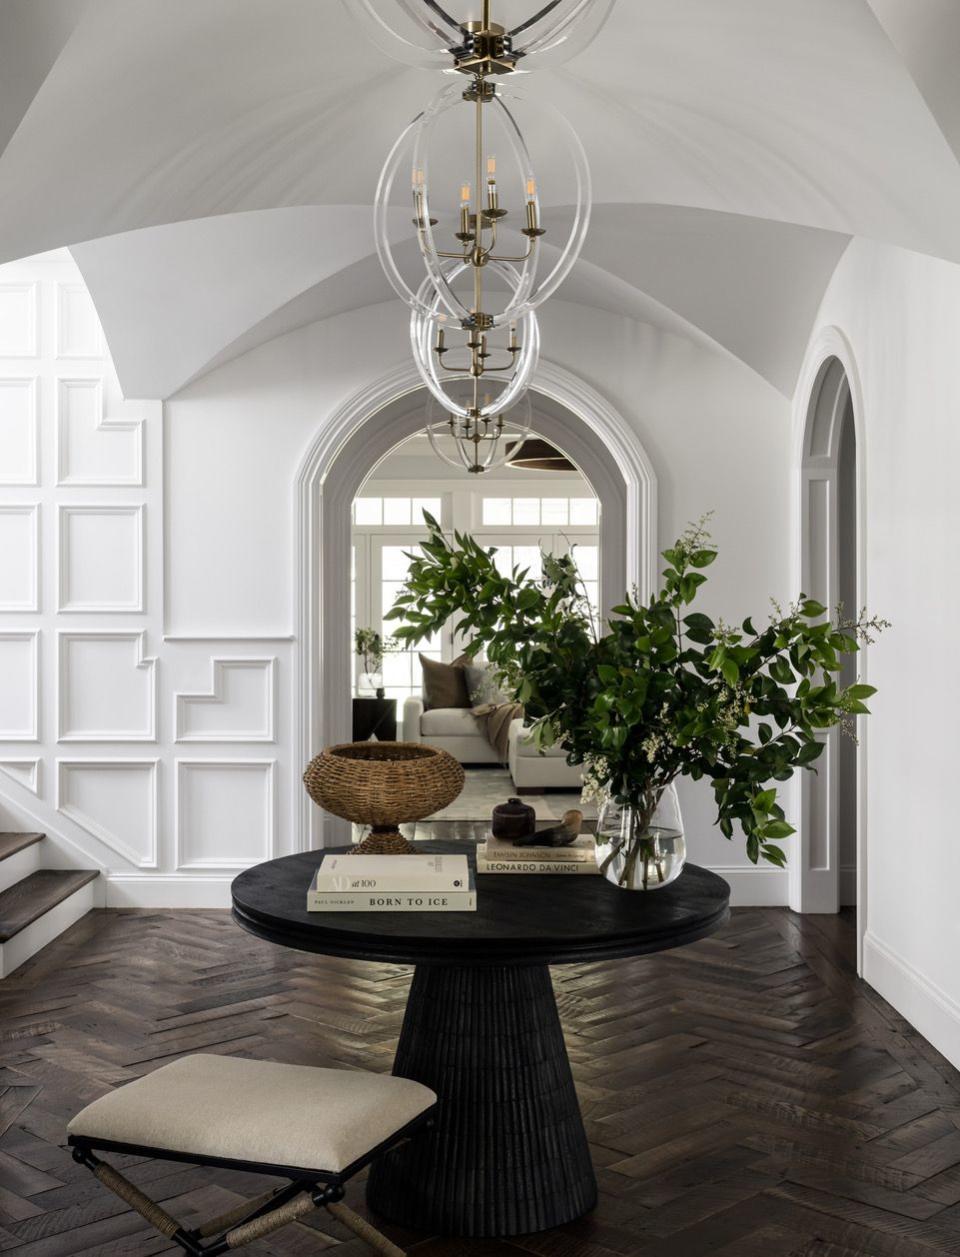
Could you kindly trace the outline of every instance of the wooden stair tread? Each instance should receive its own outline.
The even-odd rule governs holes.
[[[30,874],[24,879],[0,894],[0,943],[6,942],[58,904],[99,875],[98,870],[63,870],[43,869]]]
[[[42,840],[46,836],[42,833],[24,832],[0,832],[0,861],[1,861]]]

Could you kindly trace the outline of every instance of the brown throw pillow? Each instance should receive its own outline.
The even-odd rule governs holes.
[[[462,656],[449,664],[431,659],[420,653],[419,657],[422,668],[422,691],[425,710],[440,708],[463,708],[471,706],[467,688],[464,667],[466,656]]]

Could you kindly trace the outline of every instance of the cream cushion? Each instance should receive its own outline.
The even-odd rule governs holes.
[[[71,1135],[195,1155],[335,1172],[343,1171],[437,1102],[434,1092],[417,1082],[387,1075],[328,1069],[204,1054],[182,1058],[114,1091],[90,1104],[67,1125]]]
[[[420,721],[421,734],[426,738],[433,736],[474,736],[482,738],[483,734],[470,708],[436,708],[424,712]]]

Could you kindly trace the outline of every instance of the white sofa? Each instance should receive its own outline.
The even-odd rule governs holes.
[[[511,725],[508,736],[508,766],[514,786],[520,793],[552,788],[580,791],[583,782],[581,768],[566,763],[566,751],[556,746],[539,751],[522,720],[514,720]]]
[[[440,708],[425,710],[422,698],[415,696],[404,701],[402,735],[404,741],[427,743],[447,751],[462,764],[495,764],[499,761],[469,708]],[[512,722],[508,737],[508,767],[515,787],[521,791],[534,791],[550,788],[578,791],[583,783],[580,769],[567,764],[563,750],[555,747],[539,752],[520,719]]]
[[[498,763],[496,753],[490,745],[469,708],[436,708],[425,711],[422,697],[414,696],[405,701],[403,712],[403,741],[422,742],[447,751],[462,764],[475,764]]]

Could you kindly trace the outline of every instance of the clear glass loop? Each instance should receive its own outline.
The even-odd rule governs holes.
[[[529,311],[509,327],[520,349],[511,353],[502,327],[493,329],[488,333],[491,362],[482,375],[474,380],[473,396],[452,385],[464,382],[463,370],[456,370],[465,366],[465,343],[468,335],[441,310],[439,295],[435,293],[426,315],[418,309],[412,310],[410,328],[411,345],[416,366],[432,395],[452,413],[466,419],[473,412],[485,417],[508,410],[521,398],[528,388],[539,359],[540,339],[539,324],[534,311]],[[510,286],[518,281],[516,270],[508,263],[489,263],[491,269]],[[450,284],[469,269],[468,264],[460,262],[449,267],[447,277]],[[443,354],[437,353],[438,334],[441,330],[452,338]],[[426,304],[431,280],[425,279],[417,296]],[[482,392],[495,384],[490,403],[482,401]]]
[[[385,53],[408,64],[437,69],[449,69],[468,36],[467,23],[480,19],[482,11],[480,0],[343,0],[348,11],[360,22],[373,42]],[[493,0],[490,19],[504,28],[514,55],[523,69],[560,64],[584,49],[603,26],[615,0]]]
[[[441,403],[431,397],[427,406],[426,430],[430,445],[439,458],[450,466],[476,474],[496,469],[507,461],[516,442],[521,443],[530,433],[532,421],[532,410],[529,397],[524,397],[510,412],[509,417],[498,415],[479,423],[450,414]]]
[[[446,86],[397,139],[383,167],[377,189],[374,213],[375,244],[385,273],[396,293],[414,309],[431,316],[437,294],[450,317],[469,322],[474,306],[451,286],[449,261],[466,258],[466,245],[457,242],[448,213],[441,238],[435,228],[449,198],[435,193],[431,201],[431,160],[434,144],[439,142],[437,126],[456,105],[464,106],[461,82]],[[504,205],[511,201],[512,221],[518,224],[528,202],[533,208],[533,221],[547,230],[551,245],[559,251],[554,265],[545,275],[539,276],[540,236],[528,236],[520,229],[502,227],[501,249],[520,248],[523,252],[508,256],[518,275],[505,301],[489,311],[494,326],[502,326],[518,319],[544,302],[568,275],[579,254],[589,225],[591,185],[589,168],[582,143],[567,120],[555,111],[540,116],[568,161],[561,183],[574,194],[572,223],[564,241],[555,242],[550,225],[550,210],[543,207],[539,182],[514,109],[530,107],[520,93],[504,89],[482,109],[492,109],[485,133],[494,133],[510,154],[510,176],[505,180],[501,163],[497,178],[507,191],[499,194]],[[398,264],[393,238],[400,209],[412,208],[410,227],[404,230],[407,240],[414,233],[431,286],[424,297],[422,285],[408,282]],[[463,112],[464,136],[457,150],[473,154],[474,104]],[[409,161],[413,193],[409,200],[400,191],[405,161]],[[443,180],[448,192],[458,186],[454,171]],[[479,205],[479,193],[474,188],[468,211]]]

